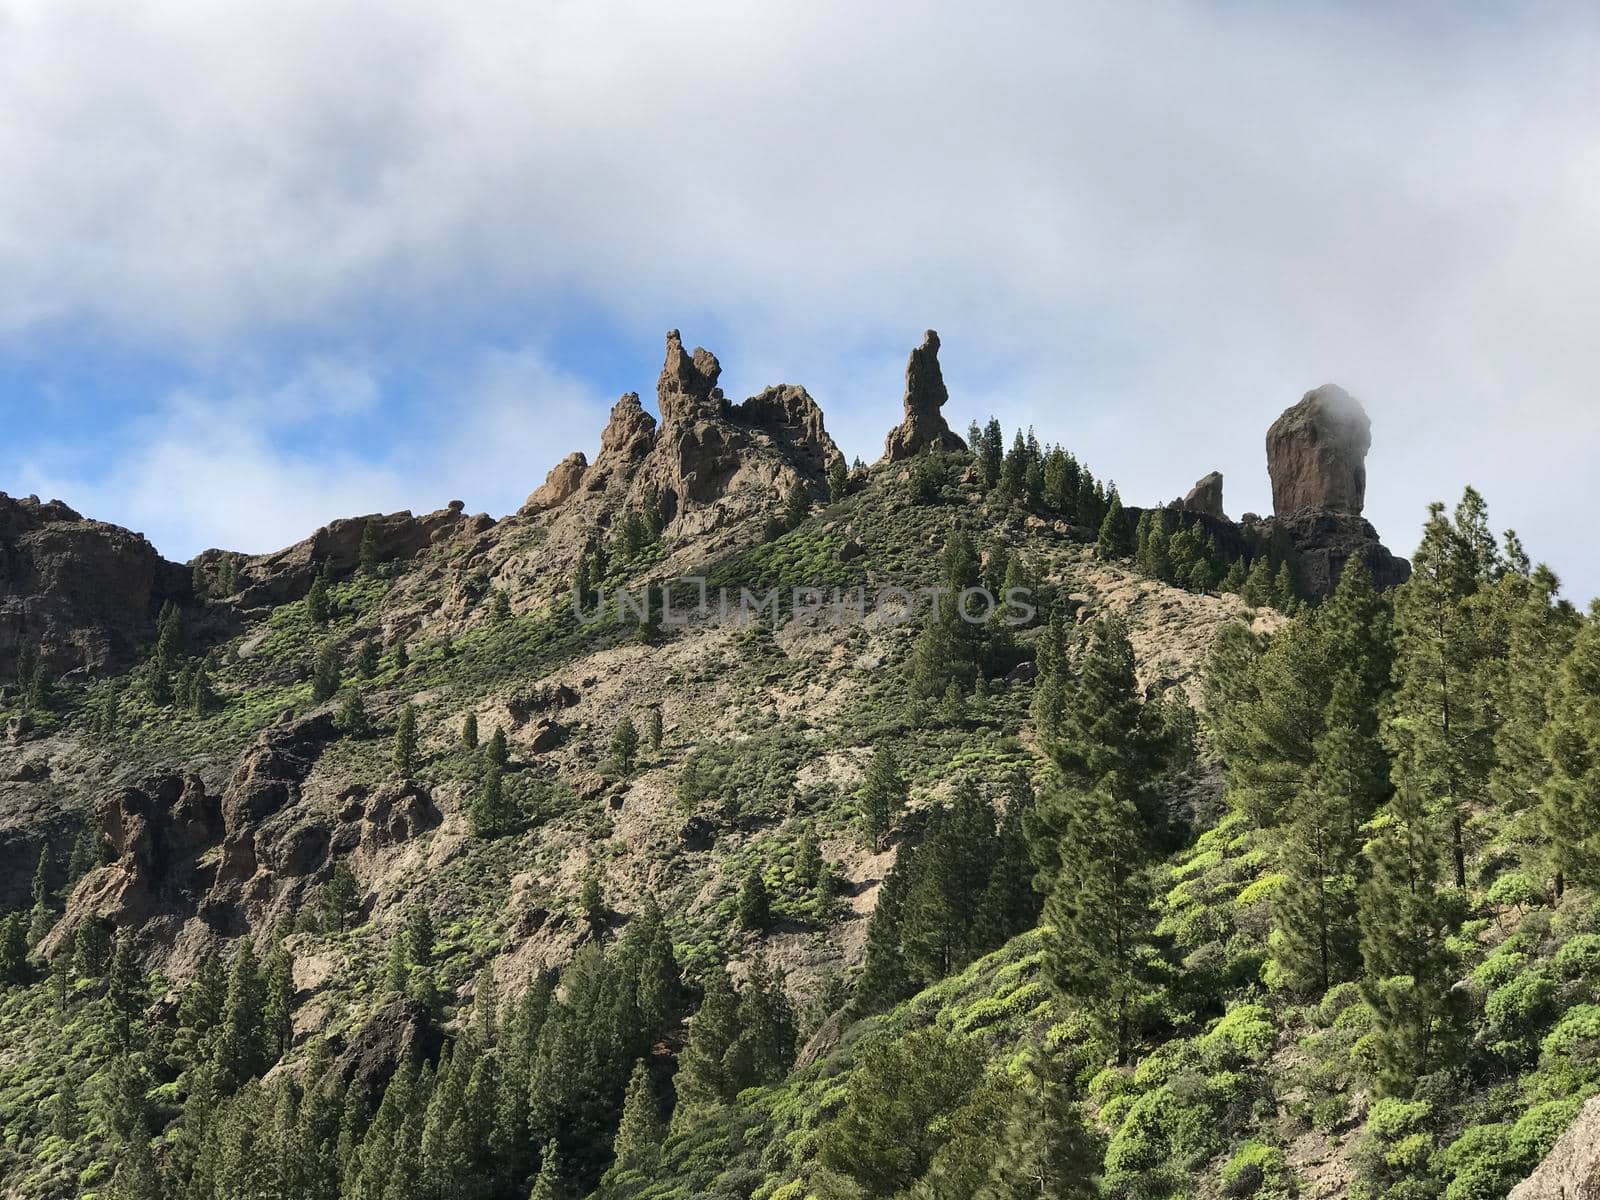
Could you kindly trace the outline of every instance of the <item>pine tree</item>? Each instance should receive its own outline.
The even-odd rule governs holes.
[[[749,1087],[775,1084],[782,1080],[794,1062],[798,1032],[796,1020],[781,979],[762,956],[752,963],[736,1009],[738,1035],[724,1059],[729,1085],[735,1094]]]
[[[497,726],[489,741],[487,757],[489,764],[502,770],[508,766],[510,756],[508,739],[503,727]]]
[[[783,516],[784,527],[792,530],[804,522],[810,514],[811,499],[805,484],[797,478],[786,495]]]
[[[1450,996],[1455,964],[1447,942],[1460,920],[1460,896],[1446,887],[1448,837],[1438,827],[1447,817],[1431,811],[1424,795],[1403,782],[1386,806],[1367,849],[1369,875],[1359,898],[1363,996],[1373,1013],[1379,1087],[1386,1092],[1407,1094],[1415,1080],[1438,1066],[1449,1031]]]
[[[987,1181],[973,1193],[973,1200],[1091,1200],[1101,1194],[1094,1181],[1102,1163],[1096,1147],[1062,1078],[1063,1071],[1036,1045],[1026,1050],[1021,1078],[1015,1084]]]
[[[625,777],[633,772],[639,744],[639,733],[630,715],[624,714],[613,731],[608,750],[612,762],[619,773]]]
[[[28,940],[27,936],[28,926],[27,920],[21,912],[14,912],[0,919],[0,982],[15,983],[24,980],[27,971]]]
[[[991,417],[984,430],[978,450],[978,462],[981,486],[987,491],[992,490],[1000,483],[1003,464],[1004,446],[1002,429],[997,419]]]
[[[237,1085],[261,1073],[267,1064],[262,1024],[266,1001],[265,988],[256,954],[248,939],[243,939],[233,955],[214,1062],[226,1078]]]
[[[262,1040],[266,1059],[269,1063],[277,1061],[289,1050],[292,1041],[294,1004],[293,957],[280,939],[267,958],[263,974],[264,1001],[262,1015]]]
[[[461,743],[463,748],[469,752],[476,749],[479,743],[479,737],[478,722],[476,713],[469,713],[463,723],[461,733]]]
[[[512,822],[503,781],[503,774],[500,768],[490,763],[485,769],[482,780],[469,808],[469,816],[474,834],[480,837],[489,837],[505,831]]]
[[[1507,533],[1508,557],[1513,565],[1492,588],[1481,594],[1485,602],[1500,610],[1495,622],[1505,625],[1505,669],[1490,669],[1481,678],[1501,719],[1494,732],[1494,766],[1487,783],[1495,811],[1509,816],[1508,832],[1530,877],[1548,879],[1559,900],[1565,877],[1556,860],[1544,821],[1541,803],[1551,777],[1551,761],[1541,748],[1541,740],[1552,723],[1551,693],[1582,622],[1571,605],[1558,599],[1559,581],[1546,566],[1531,570],[1514,534]]]
[[[103,920],[91,916],[79,926],[74,939],[72,959],[72,971],[78,979],[102,980],[110,963],[112,939]]]
[[[907,787],[902,777],[892,748],[888,742],[880,741],[874,753],[858,796],[863,833],[873,845],[880,845],[896,821],[907,799]]]
[[[1388,793],[1388,762],[1375,738],[1375,709],[1362,691],[1357,667],[1348,667],[1338,676],[1325,720],[1325,731],[1318,742],[1313,779],[1296,803],[1294,815],[1283,834],[1281,866],[1284,880],[1275,897],[1275,936],[1272,942],[1273,958],[1285,979],[1302,992],[1321,994],[1334,984],[1356,978],[1360,967],[1357,895],[1362,872],[1362,830]]]
[[[381,652],[377,639],[368,638],[363,640],[358,650],[356,660],[356,667],[361,676],[365,678],[370,678],[377,674],[381,664]]]
[[[415,707],[408,703],[402,709],[394,737],[392,749],[392,762],[398,774],[403,777],[410,777],[416,769],[418,740],[417,729],[417,715]]]
[[[848,470],[843,457],[839,456],[830,463],[827,473],[827,482],[830,504],[836,504],[845,498],[848,490],[849,480]]]
[[[312,672],[313,697],[318,702],[326,701],[338,692],[341,682],[341,667],[338,647],[329,639],[323,642],[319,647],[314,658]]]
[[[1488,776],[1493,762],[1496,715],[1488,704],[1489,690],[1480,685],[1485,662],[1498,656],[1493,636],[1470,599],[1486,581],[1489,570],[1477,528],[1477,495],[1470,488],[1458,513],[1467,524],[1451,524],[1440,504],[1432,504],[1423,539],[1414,557],[1412,577],[1395,594],[1396,651],[1394,713],[1385,733],[1394,760],[1396,787],[1426,801],[1442,818],[1441,825],[1450,844],[1456,887],[1467,886],[1466,815],[1486,797]]]
[[[397,672],[404,673],[410,665],[410,657],[404,642],[396,645],[393,656],[394,666]]]
[[[1113,490],[1110,496],[1110,503],[1100,524],[1096,545],[1098,557],[1107,561],[1124,558],[1132,554],[1133,548],[1119,495]]]
[[[493,591],[493,596],[491,604],[491,617],[497,621],[504,621],[510,618],[512,613],[510,597],[507,591],[502,588],[498,588]]]
[[[1560,666],[1549,700],[1550,720],[1541,740],[1550,764],[1549,775],[1541,790],[1541,816],[1550,842],[1553,864],[1563,880],[1591,887],[1600,886],[1600,602],[1594,603]]]
[[[1047,746],[1058,776],[1030,814],[1027,824],[1031,851],[1046,892],[1045,910],[1049,975],[1061,992],[1085,1008],[1102,1036],[1114,1046],[1118,1063],[1127,1061],[1133,1045],[1133,1004],[1141,988],[1142,960],[1152,927],[1151,830],[1144,811],[1141,784],[1151,761],[1136,685],[1132,650],[1124,627],[1109,618],[1097,620],[1082,662],[1080,681],[1069,697],[1057,740]]]
[[[123,1053],[132,1049],[135,1024],[142,1019],[148,996],[146,981],[138,960],[131,931],[126,929],[118,932],[107,976],[107,1000],[109,1006],[113,1041]]]
[[[358,563],[361,574],[372,575],[376,573],[382,561],[382,556],[376,523],[370,519],[363,523],[362,535],[358,549]]]
[[[916,991],[917,982],[907,962],[904,946],[908,898],[915,878],[915,850],[910,844],[902,844],[880,888],[877,903],[868,926],[862,973],[856,983],[852,1009],[862,1014],[886,1010]]]
[[[304,601],[306,615],[311,622],[318,625],[326,624],[331,615],[331,604],[324,577],[320,573],[314,577]]]
[[[915,859],[915,879],[907,897],[903,921],[902,940],[907,966],[920,980],[931,984],[958,969],[975,956],[978,911],[994,860],[995,831],[992,808],[969,787],[962,791],[951,806],[934,811]]]
[[[763,931],[770,926],[772,919],[769,894],[760,869],[752,866],[744,877],[737,897],[736,908],[736,919],[739,927],[753,931]]]
[[[546,1143],[541,1155],[541,1165],[536,1179],[528,1200],[561,1200],[565,1196],[558,1144],[553,1139]]]
[[[592,936],[598,938],[602,936],[609,924],[609,911],[604,895],[598,870],[591,870],[585,877],[580,894],[579,905],[582,914]]]
[[[318,896],[321,928],[325,931],[344,932],[360,912],[360,895],[358,885],[353,873],[345,861],[340,860],[333,867],[328,880],[323,886]]]
[[[639,1059],[630,1077],[623,1105],[623,1114],[613,1145],[614,1160],[601,1182],[601,1193],[612,1197],[633,1193],[629,1185],[649,1180],[657,1167],[666,1135],[666,1128],[660,1116],[659,1105],[645,1060]]]
[[[710,968],[704,983],[704,997],[691,1022],[675,1082],[681,1114],[695,1104],[731,1101],[734,1094],[723,1062],[739,1036],[738,999],[725,969],[715,965]]]
[[[335,727],[341,732],[350,737],[364,737],[371,732],[371,720],[361,693],[354,687],[345,692],[334,718]]]
[[[651,708],[647,722],[646,741],[652,753],[659,754],[663,744],[663,720],[661,707],[658,705]]]

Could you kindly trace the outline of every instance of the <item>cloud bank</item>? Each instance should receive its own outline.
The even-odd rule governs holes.
[[[928,325],[942,331],[953,422],[993,412],[1071,446],[1137,501],[1171,498],[1212,467],[1226,472],[1230,512],[1269,507],[1262,438],[1271,417],[1310,388],[1333,379],[1363,398],[1375,421],[1368,514],[1398,549],[1409,548],[1428,499],[1454,497],[1468,480],[1586,595],[1600,584],[1577,513],[1596,509],[1600,346],[1600,144],[1594,136],[1600,16],[1583,6],[1290,6],[1255,4],[640,4],[204,3],[10,2],[0,14],[0,355],[36,354],[40,345],[136,347],[181,365],[183,387],[143,401],[138,436],[91,485],[100,514],[157,525],[173,454],[224,464],[167,552],[299,535],[336,513],[427,504],[457,487],[471,508],[511,507],[567,449],[594,447],[605,403],[624,385],[648,394],[661,332],[672,325],[719,351],[731,394],[785,379],[810,387],[848,451],[872,458],[896,412],[903,355]],[[262,395],[295,386],[320,358],[368,375],[338,419],[350,440],[306,447],[306,423],[246,424],[232,394],[239,355],[268,364]],[[435,338],[473,347],[452,379],[389,352]],[[86,480],[46,446],[21,473],[57,482],[81,508]],[[445,430],[481,428],[494,450],[453,456]],[[308,499],[267,524],[259,497],[286,492]],[[585,365],[556,343],[589,328]],[[399,377],[414,371],[438,390],[417,401]],[[359,417],[405,411],[405,428]]]

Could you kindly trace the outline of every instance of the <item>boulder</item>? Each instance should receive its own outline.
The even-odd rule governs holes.
[[[938,358],[940,342],[936,331],[927,330],[922,343],[910,353],[907,366],[903,422],[888,433],[882,462],[891,463],[908,459],[932,446],[940,450],[965,450],[965,442],[950,430],[940,411],[949,398]]]
[[[423,786],[412,780],[380,788],[366,803],[363,814],[361,844],[371,850],[396,845],[416,837],[439,824],[442,818],[429,793]]]
[[[1223,475],[1219,472],[1214,471],[1199,479],[1178,505],[1185,512],[1197,513],[1226,521],[1223,505]]]
[[[568,455],[551,469],[543,485],[529,496],[521,511],[527,515],[550,510],[559,506],[577,492],[588,466],[587,457],[580,451]]]
[[[1535,1171],[1509,1193],[1508,1200],[1600,1200],[1600,1096],[1588,1100],[1566,1132]]]
[[[524,740],[528,751],[532,753],[544,753],[559,746],[569,737],[569,731],[564,725],[552,719],[546,718],[537,722],[526,735]]]
[[[1371,444],[1371,423],[1360,403],[1337,385],[1328,384],[1307,393],[1300,402],[1284,411],[1267,431],[1266,448],[1275,514],[1282,519],[1306,510],[1328,510],[1360,516],[1363,508],[1366,480],[1365,459]]]
[[[362,1025],[330,1066],[331,1078],[365,1095],[373,1108],[401,1063],[415,1064],[436,1061],[443,1044],[443,1034],[426,1008],[416,1001],[401,997],[390,1001]]]

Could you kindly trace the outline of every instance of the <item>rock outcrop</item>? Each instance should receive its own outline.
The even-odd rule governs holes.
[[[1600,1096],[1587,1102],[1566,1132],[1537,1169],[1509,1193],[1508,1200],[1600,1200]]]
[[[1359,515],[1330,509],[1303,509],[1286,518],[1274,518],[1271,525],[1286,531],[1294,549],[1294,567],[1297,583],[1302,593],[1313,596],[1327,596],[1334,590],[1346,562],[1355,557],[1363,560],[1377,588],[1391,588],[1403,583],[1410,577],[1410,562],[1390,552],[1382,543],[1374,526]]]
[[[36,496],[16,500],[0,492],[0,683],[16,680],[23,663],[33,655],[52,674],[59,676],[77,672],[92,675],[126,665],[153,635],[155,619],[165,600],[186,601],[190,594],[190,575],[184,567],[165,561],[142,535],[99,521],[87,520],[60,501],[41,502]]]
[[[1343,389],[1329,383],[1305,394],[1301,401],[1283,412],[1267,431],[1266,446],[1275,515],[1285,519],[1305,510],[1324,510],[1358,515],[1363,511],[1366,481],[1365,459],[1371,444],[1371,422],[1361,405]]]
[[[175,927],[191,913],[197,900],[211,885],[214,869],[205,856],[222,834],[222,819],[217,797],[209,796],[198,776],[170,774],[151,778],[139,786],[119,789],[100,803],[97,816],[100,832],[115,858],[112,863],[89,871],[75,886],[64,915],[41,943],[40,952],[48,959],[69,946],[84,921],[101,920],[117,927],[150,927],[160,917]]]
[[[687,425],[699,419],[726,415],[726,402],[717,384],[721,369],[719,359],[710,351],[697,346],[692,354],[685,352],[678,329],[668,330],[665,361],[656,386],[662,424],[666,427]]]
[[[1266,448],[1274,502],[1273,526],[1286,532],[1294,547],[1296,578],[1302,592],[1317,597],[1332,592],[1347,560],[1361,557],[1378,587],[1394,587],[1409,578],[1410,564],[1384,548],[1375,529],[1362,518],[1366,483],[1365,459],[1371,444],[1371,422],[1360,403],[1337,385],[1327,384],[1312,391],[1281,414],[1268,430]]]
[[[1179,503],[1179,507],[1182,511],[1201,514],[1223,520],[1227,520],[1223,505],[1223,475],[1219,472],[1214,471],[1199,479]]]
[[[950,430],[940,411],[949,398],[938,358],[940,342],[936,332],[928,329],[921,344],[911,352],[907,365],[903,422],[888,433],[882,461],[892,463],[912,457],[930,447],[952,451],[965,449],[965,442]]]
[[[452,501],[446,508],[416,517],[409,511],[338,519],[298,543],[271,554],[243,558],[238,564],[236,593],[227,599],[235,606],[247,609],[276,606],[303,598],[317,574],[324,569],[340,574],[352,573],[362,565],[363,545],[370,537],[369,550],[381,562],[409,561],[431,547],[456,538],[471,538],[493,527],[495,522],[485,514],[468,515],[461,501]],[[197,563],[209,567],[221,559],[226,552],[213,549],[198,556]]]
[[[550,470],[544,483],[529,496],[521,511],[528,514],[542,512],[559,506],[576,493],[582,482],[588,463],[586,456],[580,451],[568,455]]]
[[[566,520],[603,525],[622,507],[653,505],[675,534],[688,535],[705,532],[744,518],[769,515],[796,481],[820,494],[828,465],[840,455],[825,427],[822,410],[802,386],[774,385],[738,404],[730,404],[717,384],[722,369],[716,355],[702,347],[687,352],[678,330],[670,330],[657,387],[660,421],[645,411],[636,392],[623,395],[613,407],[592,467],[577,453],[563,461],[521,511],[527,517],[559,510]],[[577,503],[577,496],[599,499]]]

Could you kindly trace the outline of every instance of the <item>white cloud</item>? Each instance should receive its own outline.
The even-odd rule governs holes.
[[[408,407],[404,421],[385,416],[371,457],[314,438],[319,426],[335,417],[383,410],[378,381],[364,368],[331,359],[312,360],[285,380],[258,392],[174,392],[134,428],[108,472],[94,473],[77,443],[45,447],[23,464],[19,490],[64,498],[85,513],[142,531],[168,556],[183,560],[210,546],[260,553],[291,545],[331,519],[377,511],[428,510],[460,497],[500,515],[515,509],[564,449],[592,439],[605,407],[582,384],[548,365],[537,349],[487,353],[437,398]]]
[[[1364,398],[1376,423],[1369,516],[1404,550],[1429,499],[1477,482],[1497,513],[1591,592],[1600,587],[1576,513],[1600,508],[1600,414],[1589,397],[1600,368],[1592,315],[1600,309],[1600,153],[1594,135],[1599,14],[1580,6],[1527,6],[1500,14],[1439,6],[1289,6],[1169,0],[1152,4],[620,4],[334,0],[320,4],[0,0],[0,328],[16,339],[84,320],[128,341],[226,357],[228,346],[289,329],[329,335],[527,299],[552,307],[572,295],[630,333],[683,325],[706,313],[730,334],[716,345],[736,394],[782,377],[810,386],[851,450],[874,458],[899,396],[895,356],[931,324],[943,333],[957,425],[989,408],[1072,444],[1136,500],[1172,496],[1213,466],[1226,471],[1230,510],[1268,507],[1261,436],[1276,411],[1330,378]],[[573,424],[551,455],[595,440]],[[474,508],[488,472],[458,476]]]

